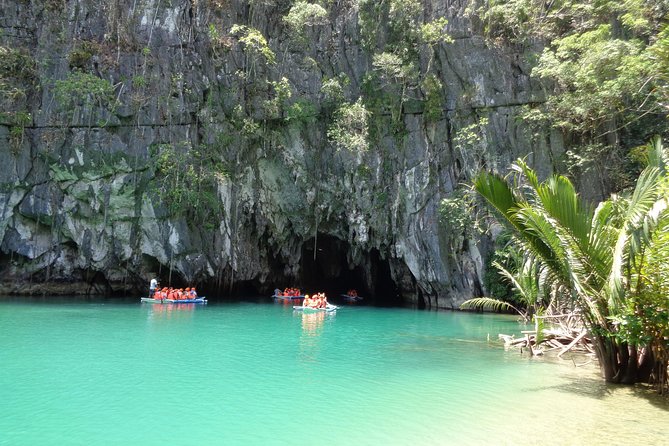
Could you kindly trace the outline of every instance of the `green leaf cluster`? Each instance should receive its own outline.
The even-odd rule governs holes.
[[[614,124],[622,125],[640,116],[638,106],[644,111],[651,111],[644,103],[651,107],[657,107],[658,101],[654,96],[652,83],[648,83],[656,68],[642,40],[614,38],[610,24],[602,24],[593,29],[559,39],[543,52],[537,66],[533,71],[534,75],[551,83],[554,93],[549,96],[545,107],[554,126],[568,131],[595,136],[599,133],[605,133],[613,115],[617,117],[619,122]]]
[[[289,13],[285,16],[283,20],[291,30],[293,38],[302,38],[306,27],[321,25],[327,23],[328,14],[326,9],[316,3],[310,3],[304,0],[298,0],[290,9]]]
[[[266,39],[262,33],[257,29],[243,25],[235,24],[231,29],[231,34],[239,37],[239,42],[243,44],[244,51],[249,54],[257,60],[261,60],[268,64],[274,64],[276,61],[275,53],[270,48]]]
[[[641,366],[636,360],[642,348],[651,348],[659,355],[647,360],[666,369],[669,358],[669,347],[665,334],[665,315],[669,310],[662,286],[666,279],[655,282],[647,279],[668,270],[666,233],[669,222],[669,193],[667,171],[669,156],[658,138],[647,146],[649,164],[640,175],[633,190],[621,195],[616,195],[594,207],[583,201],[570,181],[565,176],[553,175],[541,183],[536,173],[521,159],[513,167],[515,174],[512,184],[498,174],[482,173],[475,179],[475,188],[514,234],[517,246],[524,254],[526,259],[524,270],[512,272],[508,278],[518,280],[517,291],[525,288],[520,279],[532,278],[537,283],[535,289],[558,306],[577,307],[585,325],[592,333],[605,378],[611,382],[634,382],[642,377]],[[620,329],[624,324],[630,329]]]
[[[113,109],[116,101],[113,84],[109,81],[89,73],[76,70],[67,74],[66,79],[56,81],[54,85],[54,96],[57,102],[66,110],[71,110],[78,106],[94,105],[102,108]]]
[[[426,16],[422,3],[418,0],[391,0],[380,2],[368,0],[361,0],[359,6],[359,24],[364,47],[372,56],[372,66],[375,72],[365,78],[366,89],[370,91],[365,101],[372,115],[391,114],[391,129],[395,135],[400,137],[405,134],[403,119],[404,105],[409,102],[422,104],[427,114],[427,121],[439,120],[443,109],[443,87],[432,71],[432,65],[438,45],[451,43],[452,39],[446,30],[448,22],[445,17],[437,17],[431,20]]]
[[[364,152],[368,150],[369,146],[369,142],[368,138],[369,128],[368,123],[369,113],[360,98],[354,103],[345,103],[340,106],[335,113],[334,121],[328,129],[327,134],[329,138],[335,145],[339,149],[345,149],[354,152]]]
[[[171,216],[182,217],[191,222],[201,223],[213,228],[217,226],[221,219],[222,207],[221,201],[218,196],[218,189],[220,182],[225,181],[228,175],[226,167],[204,146],[193,148],[187,141],[179,144],[162,144],[152,148],[152,157],[155,168],[155,182],[153,191],[158,197]]]

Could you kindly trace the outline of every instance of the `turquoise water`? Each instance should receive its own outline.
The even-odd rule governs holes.
[[[573,361],[554,362],[504,351],[495,340],[498,333],[517,333],[521,329],[513,317],[346,306],[334,314],[302,314],[283,304],[247,303],[172,306],[134,303],[30,302],[0,300],[0,445],[286,445],[601,444],[669,444],[665,428],[669,413],[666,401],[643,394],[641,389],[604,386],[593,366],[575,367]]]

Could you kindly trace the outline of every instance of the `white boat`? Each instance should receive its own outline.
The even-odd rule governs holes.
[[[142,297],[141,302],[149,303],[170,304],[182,304],[186,303],[205,304],[207,303],[206,297],[200,297],[193,299],[158,299]]]
[[[293,309],[297,311],[310,312],[314,313],[319,312],[329,312],[336,311],[339,307],[334,305],[328,304],[327,307],[323,308],[318,308],[307,306],[293,306]]]

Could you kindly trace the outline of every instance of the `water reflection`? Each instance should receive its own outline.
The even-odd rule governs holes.
[[[158,320],[180,318],[186,317],[191,318],[194,310],[197,304],[193,303],[172,303],[168,304],[152,304],[147,315],[149,320],[153,319]]]
[[[326,314],[323,310],[322,312],[308,313],[302,313],[302,332],[303,336],[311,337],[315,337],[319,336],[322,332],[324,322],[325,320]]]
[[[275,302],[280,304],[284,306],[291,306],[289,307],[302,305],[303,299],[275,299]]]
[[[308,313],[300,312],[301,320],[301,326],[302,330],[299,342],[300,358],[306,362],[317,362],[320,351],[320,341],[324,328],[324,324],[326,317],[331,316],[323,312]]]

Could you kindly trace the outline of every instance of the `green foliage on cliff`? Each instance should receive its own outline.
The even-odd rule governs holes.
[[[27,104],[28,96],[35,91],[36,77],[36,65],[34,59],[24,50],[0,46],[0,124],[10,125],[9,134],[10,149],[13,154],[18,154],[25,140],[25,128],[32,123],[32,114],[28,111]]]
[[[69,65],[71,69],[85,70],[93,56],[95,56],[98,52],[97,46],[94,42],[86,41],[82,41],[69,53],[68,58]]]
[[[442,199],[439,206],[439,219],[441,224],[445,225],[448,231],[461,235],[466,235],[467,238],[473,238],[478,232],[478,223],[475,217],[475,210],[470,191],[461,188],[455,190],[445,198]]]
[[[264,101],[263,106],[266,119],[276,119],[282,116],[285,107],[287,102],[292,96],[292,89],[290,83],[285,76],[281,80],[269,82],[272,92],[272,98]]]
[[[185,218],[189,222],[198,224],[210,229],[215,228],[222,217],[222,203],[218,196],[219,185],[227,178],[227,169],[220,161],[216,161],[207,147],[201,147],[193,148],[190,143],[184,142],[179,144],[162,144],[152,148],[152,157],[155,167],[155,182],[152,190],[171,215]]]
[[[301,98],[297,100],[287,107],[285,115],[285,120],[290,124],[296,125],[299,124],[310,124],[316,122],[318,115],[315,105],[309,100]]]
[[[320,25],[327,23],[327,10],[320,5],[315,3],[309,3],[303,0],[298,0],[290,9],[289,13],[284,17],[284,21],[291,30],[291,38],[303,41],[305,28],[313,26]]]
[[[276,56],[269,46],[267,41],[263,34],[257,29],[244,25],[234,24],[230,31],[231,35],[236,36],[241,44],[247,59],[245,65],[244,76],[251,77],[255,75],[257,69],[257,65],[261,63],[268,65],[276,64]]]
[[[452,38],[446,31],[448,20],[444,17],[431,18],[425,14],[422,3],[418,0],[392,0],[381,2],[361,0],[359,4],[359,23],[363,47],[370,53],[375,73],[366,76],[364,83],[365,101],[375,124],[371,133],[373,138],[377,136],[377,128],[384,127],[379,123],[386,120],[386,115],[390,113],[391,133],[401,140],[406,132],[403,120],[406,105],[411,103],[413,110],[422,108],[427,121],[435,121],[442,116],[444,107],[443,85],[433,71],[433,64],[437,47],[452,42]]]
[[[0,80],[4,83],[13,80],[29,80],[34,78],[36,74],[36,67],[34,59],[25,50],[11,48],[4,46],[0,46]]]
[[[487,38],[500,42],[528,46],[545,45],[532,72],[533,77],[542,80],[547,94],[547,101],[528,110],[526,117],[547,123],[565,133],[579,163],[587,169],[606,161],[609,170],[624,173],[613,177],[613,183],[608,187],[619,188],[628,185],[623,179],[634,175],[634,167],[627,161],[625,153],[657,133],[667,134],[667,74],[666,55],[667,35],[665,18],[669,10],[669,4],[662,0],[586,1],[560,0],[548,3],[536,0],[499,0],[480,7],[477,12],[483,20]],[[585,150],[589,147],[602,147],[599,151]]]
[[[116,106],[115,87],[111,82],[89,73],[76,70],[69,73],[65,79],[55,81],[53,90],[54,97],[64,111],[68,114],[72,114],[77,107],[98,107],[112,112]]]
[[[344,73],[340,73],[337,77],[327,78],[322,81],[321,92],[323,96],[323,102],[325,106],[340,105],[345,99],[346,95],[345,91],[350,84],[350,79]]]
[[[480,228],[478,224],[477,213],[474,205],[472,192],[470,189],[458,188],[440,200],[438,212],[439,214],[440,232],[443,234],[445,242],[448,244],[447,251],[454,259],[466,248],[465,241],[477,238],[480,234]]]
[[[346,149],[353,152],[365,152],[369,147],[368,133],[369,135],[368,125],[369,113],[360,99],[354,103],[348,103],[342,104],[336,112],[333,124],[328,129],[327,134],[331,141],[340,149]]]
[[[545,109],[555,127],[596,138],[600,134],[617,131],[620,126],[625,127],[644,114],[660,112],[660,105],[651,79],[656,70],[656,65],[650,57],[645,44],[639,39],[615,39],[611,24],[600,24],[594,28],[557,39],[541,56],[533,74],[552,83],[554,94],[549,96]]]

